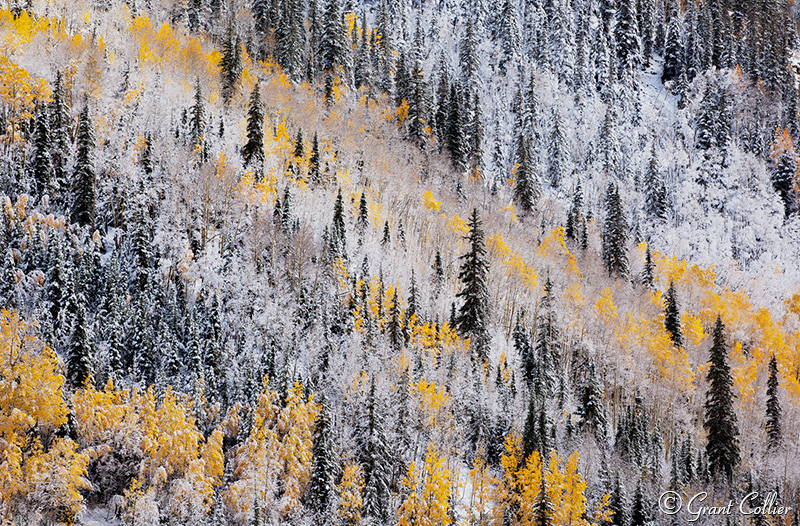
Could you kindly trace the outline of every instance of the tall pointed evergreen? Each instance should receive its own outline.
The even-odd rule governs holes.
[[[325,514],[330,508],[334,494],[333,480],[335,471],[335,461],[333,457],[333,447],[330,418],[327,404],[323,398],[321,409],[316,419],[314,430],[314,440],[312,450],[313,465],[309,488],[311,508],[318,514]]]
[[[459,258],[462,261],[459,274],[459,279],[462,283],[462,289],[455,297],[463,299],[456,321],[456,329],[464,336],[469,336],[479,358],[484,361],[488,355],[489,334],[488,329],[489,304],[488,275],[489,265],[486,255],[484,235],[481,222],[479,218],[477,208],[474,208],[469,220],[469,232],[463,237],[468,241],[470,246],[469,251]]]
[[[229,103],[235,92],[236,86],[241,76],[243,67],[241,55],[241,41],[231,22],[229,24],[226,36],[222,46],[222,56],[220,62],[221,86],[221,93],[225,104]]]
[[[260,96],[258,83],[255,83],[251,94],[247,120],[247,141],[242,150],[242,154],[244,158],[245,166],[254,163],[257,169],[260,167],[264,159],[264,114]]]
[[[69,341],[67,367],[67,377],[72,387],[77,388],[82,387],[85,383],[93,374],[92,331],[87,316],[85,302],[80,295],[77,307],[77,313],[73,323],[72,330]]]
[[[56,80],[53,90],[53,99],[51,103],[50,128],[51,143],[52,147],[51,156],[54,177],[53,181],[53,188],[56,192],[67,190],[67,163],[69,156],[69,147],[70,141],[69,137],[70,119],[65,97],[62,72],[59,70],[56,75]]]
[[[627,244],[628,238],[628,226],[618,188],[611,182],[607,188],[605,199],[605,218],[602,236],[602,255],[605,267],[609,274],[616,274],[622,276],[627,275],[628,269]]]
[[[543,402],[552,395],[556,386],[557,372],[561,357],[561,346],[559,332],[556,324],[557,318],[553,303],[552,282],[548,276],[544,286],[544,293],[540,301],[536,324],[536,336],[534,348],[535,364],[533,379],[533,392]]]
[[[389,448],[385,433],[383,420],[375,393],[375,381],[373,377],[370,387],[364,412],[360,415],[355,434],[356,452],[359,461],[364,471],[363,505],[362,510],[363,516],[381,521],[387,518],[389,500],[390,496],[389,487],[389,475],[391,471],[391,462]]]
[[[730,368],[727,362],[727,345],[725,339],[724,326],[719,315],[713,333],[713,344],[710,351],[711,363],[706,377],[709,384],[705,404],[705,415],[703,425],[707,432],[706,456],[708,461],[710,473],[715,476],[725,477],[729,482],[732,478],[734,470],[740,459],[739,450],[737,418],[733,406],[734,394],[732,390],[733,382]]]
[[[33,149],[31,163],[31,175],[36,187],[36,193],[40,196],[50,192],[52,187],[52,164],[50,152],[51,148],[51,142],[48,113],[41,105],[37,109],[34,126]]]
[[[342,8],[339,0],[326,0],[325,5],[323,19],[323,30],[320,40],[319,51],[321,59],[321,66],[324,71],[330,73],[336,73],[337,68],[343,67],[346,71],[350,59],[348,44],[348,39],[342,13]]]
[[[77,145],[77,156],[73,172],[72,198],[70,218],[72,222],[93,227],[95,220],[96,187],[95,174],[93,162],[93,152],[95,145],[94,132],[89,113],[88,100],[81,113],[78,130]]]
[[[778,372],[777,361],[774,353],[769,364],[769,375],[767,385],[766,421],[767,443],[768,449],[773,449],[779,446],[782,442],[781,411],[780,403],[778,397]]]
[[[667,291],[665,301],[665,328],[675,346],[679,348],[683,346],[683,337],[681,327],[680,314],[676,290],[672,279],[670,285]]]
[[[520,216],[530,215],[540,195],[540,189],[538,185],[538,179],[535,172],[535,162],[531,159],[532,153],[526,137],[524,133],[519,133],[517,138],[516,165],[516,177],[513,195],[514,201],[517,205],[520,211]]]

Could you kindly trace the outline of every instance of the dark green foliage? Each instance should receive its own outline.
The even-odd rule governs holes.
[[[611,494],[611,500],[608,508],[613,511],[612,522],[614,526],[628,526],[628,505],[624,486],[619,477],[619,473],[616,474],[613,490]]]
[[[391,460],[388,443],[385,435],[384,426],[375,392],[375,382],[373,377],[370,387],[364,412],[360,416],[357,424],[355,440],[357,457],[364,471],[364,485],[362,514],[366,517],[382,520],[387,518],[390,494],[389,489],[389,475],[391,471]]]
[[[796,209],[795,196],[793,188],[795,177],[795,170],[796,162],[791,152],[788,151],[781,154],[776,161],[775,167],[772,169],[771,179],[773,187],[780,197],[783,203],[785,216],[787,217]]]
[[[304,156],[304,142],[303,137],[302,130],[303,129],[299,128],[295,140],[295,144],[293,153],[294,157],[300,158]]]
[[[206,126],[206,119],[203,96],[199,76],[196,80],[195,88],[194,103],[190,111],[190,133],[192,149],[199,154],[201,162],[205,161],[207,155],[206,148],[206,136],[205,132]]]
[[[41,196],[47,193],[51,193],[53,189],[53,169],[50,152],[52,145],[50,134],[49,121],[48,113],[43,107],[39,106],[36,113],[31,164],[31,175],[36,188],[36,193]]]
[[[541,478],[540,487],[534,502],[534,509],[533,514],[534,520],[533,524],[536,526],[553,526],[555,511],[553,504],[548,495],[548,492],[546,484],[546,477],[542,476]]]
[[[343,200],[340,187],[334,206],[333,221],[331,232],[331,245],[334,250],[335,255],[346,259],[346,232],[344,218]]]
[[[488,276],[489,265],[486,255],[484,235],[476,207],[470,216],[468,233],[464,238],[469,242],[470,250],[459,258],[462,262],[460,267],[459,278],[462,284],[462,289],[455,297],[463,299],[456,321],[456,328],[461,335],[470,337],[473,347],[477,352],[477,356],[484,361],[488,355],[489,336],[488,332],[489,312],[489,293],[487,280]]]
[[[547,178],[553,188],[558,188],[565,173],[567,163],[568,147],[564,130],[564,125],[560,113],[557,109],[553,109],[552,116],[552,129],[549,137],[548,146],[548,165]]]
[[[87,316],[85,302],[81,295],[78,300],[77,314],[73,323],[72,332],[69,341],[67,367],[67,378],[73,388],[83,387],[86,382],[93,374],[93,338],[91,328]]]
[[[541,193],[538,182],[538,178],[535,169],[536,162],[532,157],[531,149],[524,134],[520,133],[517,138],[516,157],[516,178],[513,196],[514,200],[520,211],[521,216],[529,215],[532,211]]]
[[[51,156],[54,177],[53,188],[56,193],[67,189],[67,165],[69,154],[69,146],[70,142],[69,135],[70,121],[68,109],[66,105],[62,73],[59,69],[56,74],[56,80],[53,90],[53,99],[51,103],[51,113],[49,123],[52,149]]]
[[[769,367],[769,376],[767,384],[766,422],[767,442],[768,449],[773,449],[779,446],[782,442],[781,409],[778,397],[778,370],[777,361],[774,353],[770,360]]]
[[[463,102],[463,97],[460,91],[455,84],[450,87],[450,93],[448,99],[448,107],[447,122],[444,142],[450,155],[452,164],[457,170],[462,171],[466,169],[467,153],[467,140],[465,132],[465,124]]]
[[[334,497],[334,478],[336,467],[334,458],[331,423],[327,404],[323,398],[321,409],[316,419],[314,429],[314,440],[312,450],[313,464],[309,490],[311,508],[318,514],[326,513],[331,505]]]
[[[615,46],[617,55],[619,77],[622,78],[626,71],[631,72],[637,71],[641,64],[641,46],[635,12],[635,0],[619,0],[618,8],[616,14],[616,22],[614,29]]]
[[[669,335],[674,345],[679,348],[683,346],[683,337],[681,328],[680,313],[674,282],[671,279],[670,285],[667,291],[665,299],[665,328]]]
[[[322,70],[332,74],[336,73],[337,68],[349,69],[350,51],[348,47],[348,39],[342,13],[342,8],[339,0],[326,0],[323,18],[323,25],[319,48],[319,52]]]
[[[311,155],[309,161],[309,179],[312,184],[318,184],[322,183],[320,169],[320,155],[318,135],[316,131],[312,140]]]
[[[72,200],[70,218],[72,222],[94,228],[96,195],[96,185],[93,159],[94,141],[94,135],[93,128],[89,114],[88,100],[81,113],[78,130],[77,145],[77,156],[73,172]]]
[[[629,228],[617,186],[611,182],[606,190],[605,209],[606,214],[602,236],[602,254],[604,265],[609,274],[615,274],[621,276],[627,275],[628,271],[627,245]]]
[[[262,165],[264,158],[264,113],[259,91],[259,85],[256,83],[251,94],[247,120],[247,141],[242,150],[245,165],[254,164],[257,169]]]
[[[597,377],[594,363],[590,363],[587,374],[586,382],[584,386],[581,398],[581,405],[579,411],[582,418],[581,427],[586,430],[592,433],[599,445],[605,442],[607,427],[607,421],[605,409],[603,402],[603,390]]]
[[[654,266],[649,245],[647,245],[646,250],[644,267],[643,267],[640,279],[643,285],[647,287],[652,289],[654,286]]]
[[[677,81],[683,70],[683,54],[684,50],[678,16],[674,14],[670,20],[668,27],[666,38],[664,56],[664,62],[662,76],[662,82]]]
[[[645,174],[643,183],[645,196],[645,211],[653,220],[665,220],[667,208],[667,194],[665,185],[659,169],[655,141],[652,146],[651,157],[647,168]]]
[[[556,385],[557,369],[560,365],[561,355],[561,345],[559,333],[556,323],[557,317],[553,303],[552,283],[548,277],[544,286],[544,293],[540,301],[536,326],[536,335],[534,353],[535,366],[533,372],[533,393],[542,401],[553,395]]]
[[[368,209],[367,201],[365,192],[363,190],[360,197],[357,220],[356,225],[363,236],[363,234],[367,227],[369,222]]]
[[[383,232],[383,236],[381,241],[381,245],[385,247],[389,245],[391,241],[391,231],[389,225],[388,220],[386,220],[384,225]]]
[[[732,390],[733,382],[730,368],[727,362],[727,345],[725,341],[724,326],[718,315],[713,334],[713,344],[710,351],[711,363],[706,377],[709,384],[705,404],[705,416],[703,425],[707,432],[706,456],[708,460],[710,473],[715,476],[724,476],[729,482],[732,478],[734,470],[740,460],[739,451],[737,419],[733,406],[734,394]]]
[[[235,92],[237,84],[241,76],[243,67],[241,55],[241,41],[231,22],[228,27],[226,37],[223,43],[221,52],[222,56],[220,62],[221,86],[221,91],[225,104],[229,103]]]
[[[645,526],[648,522],[649,516],[647,503],[643,494],[641,484],[637,484],[636,490],[634,494],[633,506],[631,516],[630,526]]]

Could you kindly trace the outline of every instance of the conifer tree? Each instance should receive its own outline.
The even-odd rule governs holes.
[[[683,346],[683,337],[680,323],[680,312],[674,283],[671,279],[670,285],[667,291],[665,299],[665,328],[669,335],[674,345],[679,348]]]
[[[647,287],[652,289],[654,286],[654,266],[651,255],[650,246],[647,244],[645,256],[645,261],[641,276],[641,282]]]
[[[683,56],[684,50],[678,16],[672,15],[668,28],[666,38],[664,56],[664,62],[662,74],[662,82],[677,81],[683,70]]]
[[[56,74],[56,80],[53,90],[53,99],[51,103],[50,127],[51,145],[51,158],[54,178],[53,183],[53,189],[55,193],[67,189],[67,163],[69,156],[69,132],[70,124],[69,114],[65,99],[63,75],[59,69]]]
[[[456,321],[456,328],[462,336],[469,336],[480,360],[485,360],[488,355],[489,336],[488,331],[489,302],[488,277],[489,264],[486,255],[484,235],[476,207],[469,218],[469,232],[463,237],[468,241],[470,246],[469,251],[459,258],[462,261],[459,274],[459,279],[463,284],[462,289],[455,297],[463,299]]]
[[[333,456],[333,445],[331,433],[331,425],[327,403],[323,398],[320,411],[316,419],[314,429],[314,440],[312,451],[313,465],[309,488],[311,508],[318,514],[325,514],[331,505],[334,494],[334,484],[335,462]]]
[[[477,28],[472,16],[467,15],[466,27],[459,48],[459,61],[461,65],[463,78],[469,83],[474,80],[480,67],[480,61],[477,48],[478,46],[478,37]]]
[[[375,392],[375,381],[373,376],[364,411],[360,416],[356,430],[355,442],[357,455],[364,472],[364,483],[362,512],[365,517],[381,521],[387,518],[389,498],[389,475],[391,471],[391,462],[388,443],[385,434],[383,419],[380,414]]]
[[[304,13],[305,5],[297,0],[281,0],[280,19],[275,31],[276,45],[276,60],[283,68],[290,80],[297,82],[302,78],[305,43]]]
[[[73,172],[72,203],[70,217],[72,222],[93,227],[95,220],[96,186],[93,158],[94,142],[94,133],[89,114],[88,99],[81,113],[78,130],[77,145],[77,156]]]
[[[531,213],[540,195],[540,190],[535,171],[535,163],[531,158],[532,155],[530,147],[524,134],[520,133],[517,138],[516,165],[516,178],[513,196],[515,202],[521,212],[521,217]]]
[[[553,188],[559,187],[566,168],[568,147],[566,141],[563,129],[563,124],[559,110],[554,109],[552,113],[552,119],[553,127],[549,138],[548,147],[548,180]]]
[[[433,274],[431,278],[433,283],[434,289],[439,292],[444,283],[445,276],[441,258],[440,250],[437,249],[433,264],[432,266]]]
[[[591,431],[598,444],[603,444],[605,440],[607,428],[607,422],[605,410],[603,403],[603,392],[598,380],[594,363],[590,363],[587,375],[586,383],[583,389],[581,401],[580,414],[582,418],[582,427]]]
[[[523,317],[522,313],[518,313],[514,329],[512,335],[515,350],[520,358],[522,365],[522,370],[523,376],[530,386],[533,381],[536,365],[536,361],[528,332],[523,322]]]
[[[667,203],[666,188],[658,166],[658,162],[655,143],[653,143],[649,164],[646,170],[644,180],[645,202],[645,210],[652,219],[659,220],[666,220]]]
[[[633,506],[631,516],[630,526],[644,526],[648,523],[649,517],[647,510],[647,506],[642,492],[641,483],[639,483],[634,494]]]
[[[553,394],[556,383],[556,368],[558,367],[561,355],[561,346],[559,332],[555,322],[557,318],[553,304],[552,283],[548,275],[544,287],[544,293],[540,301],[536,327],[536,338],[534,350],[535,364],[533,383],[533,391],[539,399],[543,401]]]
[[[740,460],[739,451],[737,418],[733,406],[734,394],[732,390],[733,382],[729,365],[727,363],[727,345],[725,339],[724,326],[719,315],[713,333],[713,344],[711,348],[711,363],[707,375],[709,387],[706,393],[704,427],[707,433],[706,456],[708,460],[710,473],[715,476],[724,476],[727,481],[731,480],[735,468]]]
[[[74,320],[69,342],[67,368],[67,377],[72,387],[76,389],[82,387],[85,383],[93,374],[93,354],[92,333],[87,316],[85,302],[82,295],[78,298],[77,314]]]
[[[383,230],[383,234],[381,242],[381,245],[385,247],[389,245],[391,242],[391,232],[388,221],[386,219]]]
[[[767,443],[768,449],[773,449],[779,446],[782,442],[781,411],[780,403],[778,397],[778,372],[777,361],[774,353],[770,360],[769,367],[769,375],[767,385],[766,421]]]
[[[222,56],[220,62],[221,86],[221,91],[224,103],[228,105],[235,92],[236,86],[242,74],[241,41],[232,24],[230,21],[226,36],[222,46]],[[198,82],[198,92],[199,90],[199,80]]]
[[[614,31],[615,47],[619,64],[618,73],[618,77],[622,79],[625,72],[636,72],[641,64],[641,45],[635,11],[635,0],[619,0],[618,8],[616,14],[616,23],[614,26]]]
[[[612,518],[614,526],[628,526],[628,507],[624,485],[620,480],[619,473],[617,473],[615,479],[614,486],[611,495],[611,499],[609,505],[609,509],[614,512]]]
[[[190,111],[191,144],[194,151],[199,153],[200,160],[205,162],[206,154],[206,136],[205,132],[206,124],[206,117],[204,105],[204,101],[199,77],[197,77],[195,87],[194,103]]]
[[[450,89],[450,94],[448,100],[448,113],[445,139],[445,143],[449,152],[453,166],[457,169],[462,171],[466,168],[467,154],[468,156],[465,132],[462,97],[461,92],[454,83]]]
[[[335,249],[335,254],[346,260],[346,233],[344,219],[343,199],[341,192],[341,188],[339,188],[334,207],[333,219],[333,223],[331,231],[331,239],[332,245]]]
[[[311,153],[309,161],[309,178],[312,184],[321,184],[320,159],[319,141],[317,132],[315,132],[312,142]]]
[[[342,13],[341,5],[339,0],[326,0],[323,18],[323,30],[320,39],[319,51],[322,69],[329,74],[334,74],[337,68],[342,67],[347,70],[349,58],[348,39]]]
[[[771,178],[772,186],[781,198],[784,205],[784,214],[786,218],[793,212],[796,205],[794,201],[793,188],[797,163],[792,153],[787,151],[781,154],[776,161],[775,166],[772,171]]]
[[[264,114],[260,96],[258,83],[255,83],[251,94],[247,120],[247,141],[242,150],[245,166],[254,163],[257,169],[262,165],[264,158]]]
[[[555,510],[549,495],[546,480],[544,473],[545,469],[543,464],[542,469],[542,475],[540,478],[540,486],[533,505],[533,524],[536,526],[552,526],[554,523]]]
[[[606,214],[602,236],[602,254],[605,267],[609,274],[616,274],[622,276],[628,275],[627,243],[628,239],[628,226],[618,189],[615,184],[610,183],[606,192],[605,210]]]
[[[519,52],[520,44],[520,38],[518,26],[519,23],[515,6],[511,0],[504,0],[500,14],[500,29],[501,51],[500,67],[501,72],[505,73],[508,61],[514,62]]]

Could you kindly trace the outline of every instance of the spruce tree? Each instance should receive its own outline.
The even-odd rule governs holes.
[[[388,443],[385,434],[384,426],[375,392],[375,381],[373,376],[364,411],[360,416],[356,427],[355,436],[356,451],[357,457],[364,471],[364,483],[362,512],[365,517],[384,521],[387,517],[389,500],[390,496],[389,485],[389,475],[391,471],[391,460]]]
[[[302,132],[302,128],[299,128],[295,139],[295,143],[294,147],[293,156],[297,158],[302,158],[304,155],[304,141]]]
[[[617,473],[615,479],[614,486],[611,494],[611,498],[609,508],[613,512],[612,519],[614,526],[628,526],[628,507],[624,485],[620,480],[619,473]]]
[[[568,147],[563,129],[564,127],[559,110],[554,109],[552,113],[552,119],[553,127],[549,138],[548,147],[548,180],[553,188],[559,187],[567,166]]]
[[[311,183],[316,185],[321,183],[320,160],[319,140],[317,132],[315,132],[312,142],[311,153],[309,161],[309,178]]]
[[[84,386],[85,382],[93,375],[93,338],[91,328],[87,316],[85,302],[81,294],[77,306],[77,311],[69,341],[67,367],[67,377],[72,387],[76,389]]]
[[[603,445],[605,440],[607,428],[607,422],[605,410],[603,403],[603,391],[599,383],[596,372],[594,363],[590,362],[585,385],[583,389],[581,400],[580,414],[582,418],[582,427],[590,431],[599,445]]]
[[[544,475],[544,461],[542,467],[542,475],[540,478],[540,487],[533,504],[533,524],[536,526],[552,526],[554,523],[555,510],[552,502],[548,494],[546,479]]]
[[[467,15],[466,25],[459,49],[459,60],[462,70],[462,74],[465,80],[470,83],[474,80],[480,67],[480,60],[477,48],[479,39],[475,22],[472,16]]]
[[[264,158],[264,113],[260,96],[258,83],[255,83],[251,94],[247,120],[247,141],[242,150],[245,166],[254,163],[257,169],[261,168]]]
[[[460,89],[454,83],[450,89],[448,101],[448,110],[447,123],[445,135],[445,144],[449,152],[453,166],[458,170],[462,171],[466,169],[467,156],[468,154],[463,109],[463,101]]]
[[[719,315],[713,333],[713,343],[710,353],[711,363],[706,377],[709,384],[705,404],[705,416],[703,425],[707,432],[706,456],[708,460],[710,473],[715,476],[724,476],[730,483],[735,468],[740,460],[739,451],[737,419],[733,406],[734,394],[732,390],[733,382],[729,365],[727,363],[727,345],[725,339],[724,326]]]
[[[229,103],[235,92],[237,84],[242,74],[241,41],[232,24],[230,21],[226,36],[222,46],[222,56],[220,62],[221,86],[221,93],[225,104]]]
[[[678,80],[683,70],[683,54],[684,50],[678,16],[673,14],[669,23],[667,33],[665,45],[663,70],[661,79],[663,83]]]
[[[329,414],[328,405],[323,397],[320,411],[316,419],[314,429],[314,440],[312,450],[313,465],[309,488],[311,508],[318,514],[325,514],[330,508],[334,494],[334,486],[333,482],[335,470],[335,461],[333,457],[333,448],[331,424]]]
[[[778,158],[772,171],[771,178],[772,185],[774,189],[780,197],[784,206],[784,214],[786,218],[791,214],[795,205],[795,197],[792,190],[794,185],[796,161],[792,153],[787,151],[782,153]]]
[[[548,275],[544,287],[544,293],[540,301],[536,324],[536,334],[534,350],[535,367],[533,373],[533,391],[538,398],[543,401],[552,395],[556,385],[557,369],[561,356],[561,346],[559,333],[556,323],[557,317],[553,303],[552,283]]]
[[[334,207],[333,219],[333,223],[331,231],[331,241],[332,245],[335,249],[335,255],[346,259],[346,232],[344,220],[343,197],[342,199],[341,188],[339,188]]]
[[[606,190],[605,211],[606,215],[602,235],[602,254],[605,267],[609,274],[616,274],[622,276],[628,275],[627,243],[628,239],[628,226],[618,189],[615,184],[610,183]]]
[[[538,179],[535,172],[535,162],[531,159],[532,155],[530,147],[524,134],[520,133],[517,138],[516,165],[516,178],[513,196],[514,201],[521,212],[520,215],[525,216],[531,213],[540,195],[540,189],[538,185]]]
[[[205,132],[206,124],[206,117],[204,105],[204,101],[199,77],[196,77],[194,103],[190,111],[191,146],[194,151],[198,153],[201,162],[205,161],[206,155],[206,136]]]
[[[323,28],[319,48],[322,70],[330,74],[335,74],[337,68],[343,67],[346,71],[349,63],[350,52],[348,48],[348,39],[342,13],[341,5],[339,0],[326,0],[323,18]]]
[[[633,506],[631,516],[630,526],[645,526],[649,520],[649,516],[646,503],[642,492],[641,483],[638,483],[634,495]]]
[[[778,370],[777,361],[774,353],[769,364],[769,376],[767,384],[766,422],[767,442],[768,449],[773,449],[779,446],[782,441],[781,416],[781,409],[778,397]]]
[[[33,149],[31,163],[31,175],[36,187],[36,193],[41,196],[47,193],[51,193],[53,188],[52,181],[52,164],[50,152],[52,146],[50,134],[48,113],[42,106],[38,106],[37,109],[34,126]]]
[[[645,203],[645,210],[650,217],[655,220],[662,221],[666,219],[667,202],[666,187],[659,169],[655,143],[653,144],[649,163],[645,173],[644,181]]]
[[[616,14],[616,23],[614,27],[615,46],[619,65],[618,72],[618,77],[622,79],[625,72],[636,72],[641,64],[641,45],[635,11],[635,0],[620,0]]]
[[[59,191],[67,190],[67,164],[69,156],[69,132],[70,124],[69,111],[66,105],[62,72],[58,70],[56,76],[56,80],[53,90],[53,99],[51,103],[50,128],[51,143],[52,147],[51,156],[54,177],[53,182],[53,189],[57,195]]]
[[[469,336],[478,356],[482,361],[486,359],[488,355],[489,336],[488,331],[489,302],[488,277],[489,264],[486,255],[484,235],[481,222],[479,218],[477,208],[474,208],[469,220],[469,232],[463,237],[469,242],[470,250],[459,258],[462,261],[458,278],[463,283],[462,290],[455,296],[463,300],[456,321],[456,328],[462,336]]]
[[[94,134],[89,112],[88,100],[86,101],[80,117],[77,140],[77,156],[73,172],[72,200],[70,218],[72,222],[94,228],[95,217],[96,185],[93,159],[94,141]]]
[[[654,287],[654,266],[649,245],[647,245],[646,249],[644,266],[641,275],[641,280],[642,284],[651,289]]]
[[[667,291],[665,299],[665,308],[664,312],[665,318],[665,328],[675,346],[679,348],[683,346],[683,337],[681,328],[680,313],[674,282],[671,279],[670,285]]]

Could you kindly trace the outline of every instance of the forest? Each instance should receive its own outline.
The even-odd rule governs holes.
[[[800,523],[800,197],[798,89],[800,7],[791,0],[6,0],[0,8],[0,526],[111,525],[150,526],[671,526],[675,525],[796,526]]]

